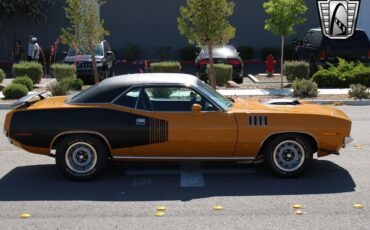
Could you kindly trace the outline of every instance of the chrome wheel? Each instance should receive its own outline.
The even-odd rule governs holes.
[[[292,172],[298,170],[304,164],[305,158],[305,151],[303,147],[299,142],[292,140],[287,140],[278,144],[275,148],[273,152],[273,160],[276,167],[285,172]]]
[[[85,142],[76,142],[69,146],[67,150],[66,151],[65,157],[65,161],[69,169],[76,173],[81,174],[87,173],[89,172],[96,166],[97,162],[97,153],[94,147],[91,145]]]

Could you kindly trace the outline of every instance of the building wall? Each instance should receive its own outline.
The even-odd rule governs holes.
[[[178,55],[178,49],[188,45],[187,39],[179,34],[177,27],[177,18],[179,15],[179,5],[185,5],[186,0],[157,0],[153,1],[145,0],[108,0],[107,4],[101,8],[101,16],[105,21],[105,25],[111,34],[107,39],[116,51],[120,52],[126,47],[128,42],[134,43],[140,47],[143,54],[143,58],[156,58],[155,48],[159,46],[171,46],[173,59]],[[68,24],[63,10],[64,0],[56,0],[56,5],[49,9],[49,16],[47,21],[36,24],[20,14],[12,18],[3,20],[4,36],[3,41],[0,40],[0,60],[9,57],[10,51],[15,39],[20,39],[24,45],[27,41],[27,37],[31,34],[37,37],[41,46],[48,49],[60,34],[60,29]],[[279,47],[280,38],[264,30],[264,22],[266,15],[262,7],[263,0],[235,0],[235,10],[234,14],[231,18],[231,24],[237,28],[236,36],[230,43],[236,46],[241,45],[252,46],[255,50],[256,56],[258,56],[260,48],[266,46],[274,46]],[[297,26],[297,34],[292,37],[302,38],[305,30],[314,27],[319,27],[319,23],[316,4],[315,0],[306,0],[309,8],[307,15],[307,22],[303,25]],[[66,49],[65,47],[58,50]]]

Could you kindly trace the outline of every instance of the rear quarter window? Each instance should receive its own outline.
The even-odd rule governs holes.
[[[93,86],[86,90],[76,95],[71,97],[68,101],[68,102],[73,104],[86,103],[109,103],[111,102],[128,88],[126,87],[109,87],[99,86],[99,84]]]

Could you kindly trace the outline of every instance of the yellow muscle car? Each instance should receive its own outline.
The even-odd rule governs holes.
[[[75,95],[68,97],[52,97],[46,98],[42,95],[31,95],[21,99],[13,105],[13,109],[7,114],[4,129],[6,135],[12,144],[30,152],[55,157],[57,166],[64,175],[73,180],[86,180],[94,178],[102,172],[109,160],[159,160],[234,161],[265,162],[273,172],[282,177],[292,177],[300,175],[307,170],[315,152],[320,157],[332,154],[337,154],[341,147],[350,141],[351,120],[342,112],[332,108],[317,105],[301,104],[297,101],[275,100],[260,102],[238,99],[234,101],[226,98],[193,76],[181,74],[134,74],[110,78]]]

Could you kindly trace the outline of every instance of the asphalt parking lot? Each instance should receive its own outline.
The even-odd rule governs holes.
[[[251,165],[223,163],[190,163],[186,162],[176,163],[130,163],[113,165],[107,173],[96,181],[81,183],[68,181],[59,174],[54,164],[54,159],[27,153],[10,145],[4,135],[0,135],[0,229],[176,229],[334,229],[370,229],[370,107],[343,107],[338,108],[346,112],[353,120],[352,135],[354,142],[341,151],[341,156],[330,156],[314,161],[311,170],[303,177],[292,179],[281,179],[273,176],[262,168]],[[292,205],[298,203],[303,205],[303,215],[296,215]],[[166,206],[165,216],[159,217],[154,215],[158,206]],[[3,126],[6,110],[0,110],[0,126]],[[356,201],[364,205],[364,209],[356,209],[352,207]],[[23,220],[18,216],[22,213],[29,213],[31,217]],[[214,205],[221,205],[225,209],[217,211],[213,210]]]

